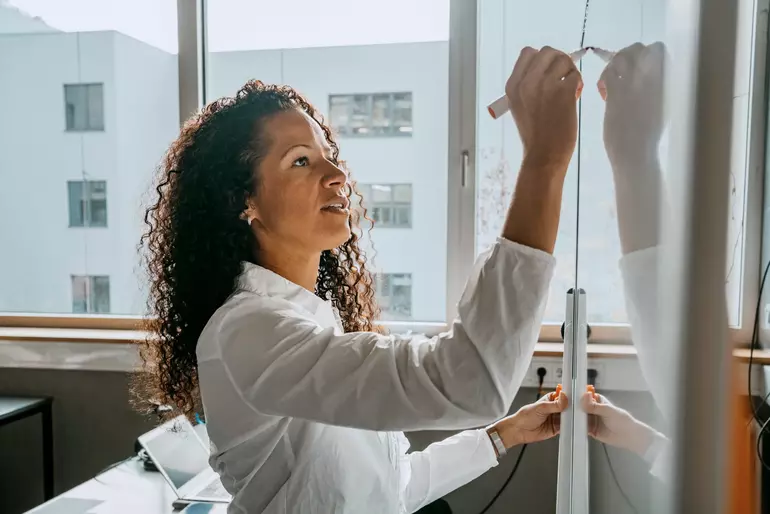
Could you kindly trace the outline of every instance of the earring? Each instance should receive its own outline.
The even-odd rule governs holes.
[[[252,209],[248,209],[239,215],[240,219],[244,220],[247,224],[247,225],[251,226],[251,223],[257,218],[253,213]]]

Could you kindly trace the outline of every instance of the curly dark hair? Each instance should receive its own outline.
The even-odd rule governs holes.
[[[333,162],[339,166],[339,149],[329,128],[311,104],[291,87],[266,84],[260,81],[249,81],[232,97],[224,97],[209,104],[185,123],[178,138],[172,143],[159,167],[156,187],[157,201],[145,212],[144,219],[147,228],[140,241],[140,251],[146,252],[144,260],[150,279],[149,317],[145,321],[148,337],[141,343],[140,354],[145,366],[144,373],[139,373],[133,387],[135,406],[145,411],[157,410],[157,406],[171,406],[173,413],[192,414],[201,410],[198,382],[196,347],[199,336],[212,314],[235,292],[243,260],[256,263],[259,252],[257,240],[249,226],[240,217],[259,182],[256,170],[267,149],[269,137],[263,130],[264,122],[274,114],[293,109],[304,111],[320,125],[333,152]],[[351,238],[340,247],[322,252],[315,292],[318,297],[330,301],[339,314],[345,331],[380,331],[374,323],[380,312],[375,301],[372,275],[367,268],[367,259],[359,245],[361,234],[359,220],[367,215],[360,196],[351,180],[346,191],[347,196],[356,195],[359,207],[350,215]]]

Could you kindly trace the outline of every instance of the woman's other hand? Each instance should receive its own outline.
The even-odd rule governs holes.
[[[588,415],[588,422],[589,434],[597,440],[610,445],[627,449],[643,457],[654,440],[657,433],[654,429],[633,417],[629,412],[614,405],[605,397],[590,390],[581,397],[581,406]]]
[[[564,392],[550,393],[536,402],[523,407],[514,414],[499,421],[490,427],[497,430],[504,445],[508,449],[518,445],[542,441],[553,437],[559,433],[560,421],[560,415],[568,406],[568,399]]]
[[[597,84],[598,91],[606,103],[604,123],[604,137],[605,147],[611,161],[621,163],[640,160],[648,160],[657,156],[658,146],[664,127],[664,84],[666,60],[666,49],[663,43],[658,42],[651,45],[636,43],[617,52],[604,69]],[[629,166],[613,166],[613,169],[624,169]]]
[[[523,49],[506,84],[505,90],[511,111],[519,132],[523,146],[524,162],[535,168],[564,174],[574,151],[577,137],[577,121],[576,102],[581,93],[583,85],[581,76],[570,55],[547,46],[538,51],[528,46]]]

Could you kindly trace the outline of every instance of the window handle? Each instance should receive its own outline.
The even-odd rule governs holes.
[[[469,160],[469,151],[465,149],[462,153],[462,162],[461,187],[466,187],[468,170],[470,165]]]

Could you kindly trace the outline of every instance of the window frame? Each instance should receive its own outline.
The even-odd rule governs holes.
[[[396,332],[414,331],[434,335],[448,329],[454,317],[467,275],[475,259],[476,189],[476,84],[477,18],[478,0],[450,0],[450,23],[448,71],[448,139],[447,228],[446,322],[384,322],[385,326]],[[751,130],[748,138],[749,146],[744,217],[740,327],[730,329],[732,342],[744,345],[750,342],[754,310],[758,295],[761,259],[762,191],[767,128],[766,97],[767,17],[755,15],[753,93],[750,107]],[[178,56],[180,125],[201,106],[206,98],[206,61],[205,16],[207,0],[178,3],[179,52]],[[133,335],[125,341],[134,340],[145,320],[143,316],[133,315],[0,312],[0,329],[52,329],[76,330],[80,333],[108,331]],[[617,344],[630,344],[630,327],[626,324],[591,325],[593,335],[588,343]],[[543,323],[540,333],[540,342],[562,342],[559,323]],[[102,83],[102,121],[105,126],[104,91]],[[757,12],[766,7],[767,0],[758,0]],[[99,130],[66,130],[72,132],[105,131],[104,127]],[[66,97],[65,93],[65,125],[66,129]],[[370,137],[345,135],[352,138]]]
[[[404,182],[394,183],[381,182],[358,182],[356,185],[366,201],[366,208],[369,215],[374,221],[374,227],[378,229],[399,230],[409,230],[413,228],[413,184]],[[375,202],[372,191],[375,186],[386,187],[391,188],[390,195],[390,199],[386,202]],[[394,189],[398,187],[408,187],[410,192],[410,202],[400,202],[395,199],[396,193]],[[391,222],[378,221],[374,219],[374,210],[377,209],[388,209],[391,214]],[[396,217],[396,211],[407,208],[409,213],[407,224],[399,224],[395,222]],[[365,191],[360,190],[365,187]]]
[[[376,297],[382,297],[378,294],[380,290],[385,289],[384,285],[388,286],[389,293],[388,297],[390,309],[387,310],[392,313],[397,312],[392,307],[394,295],[393,293],[394,285],[393,281],[397,278],[408,278],[409,282],[409,312],[408,316],[411,317],[413,312],[414,302],[413,288],[414,284],[413,280],[413,276],[411,272],[383,272],[381,273],[376,273],[374,279]],[[399,320],[386,320],[385,323]],[[412,320],[404,321],[402,323],[408,323]],[[384,314],[385,309],[382,309]]]
[[[111,306],[111,300],[110,275],[80,275],[70,274],[72,303],[73,307],[72,313],[76,315],[85,315],[98,314],[103,315],[108,314]],[[106,284],[107,296],[106,301],[108,308],[107,312],[98,312],[92,310],[96,303],[93,292],[97,289],[96,281],[99,279],[106,279]],[[85,279],[85,300],[86,308],[85,312],[76,312],[74,308],[75,300],[75,283],[77,279]]]
[[[77,133],[90,132],[105,132],[105,117],[104,82],[85,82],[83,83],[67,83],[63,84],[65,124],[65,132]],[[70,102],[68,102],[68,88],[83,88],[85,93],[85,100],[83,108],[86,110],[84,118],[87,125],[85,128],[78,128],[74,126],[75,113],[72,114],[73,126],[71,129],[68,122],[70,118],[69,111]],[[91,88],[100,88],[101,96],[101,107],[100,126],[91,125]]]
[[[109,219],[107,191],[107,180],[93,180],[85,178],[84,179],[72,180],[67,181],[68,210],[69,218],[68,228],[109,228]],[[94,210],[92,204],[94,200],[93,195],[93,188],[92,184],[104,184],[104,224],[93,224],[93,214]],[[80,215],[82,216],[83,224],[74,224],[71,215],[73,211],[71,202],[72,202],[71,186],[74,184],[80,184],[82,188],[81,190],[82,194],[80,200]]]

